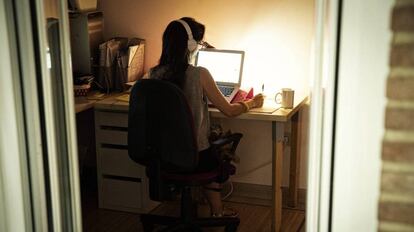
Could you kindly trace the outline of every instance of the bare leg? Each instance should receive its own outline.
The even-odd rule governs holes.
[[[208,202],[210,206],[211,212],[213,214],[222,214],[223,210],[223,206],[221,198],[221,193],[216,191],[212,190],[205,189],[204,191],[207,198]],[[206,185],[205,187],[207,188],[220,189],[221,187],[222,186],[218,183],[214,182],[211,183]]]

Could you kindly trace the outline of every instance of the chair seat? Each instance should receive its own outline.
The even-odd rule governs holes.
[[[149,194],[151,199],[157,201],[173,200],[176,193],[181,193],[181,204],[180,209],[181,213],[180,217],[140,214],[144,232],[154,232],[154,225],[161,225],[168,226],[161,231],[202,231],[201,227],[225,227],[225,232],[236,232],[240,222],[240,218],[227,218],[223,217],[197,218],[197,203],[192,196],[192,189],[215,181],[223,182],[235,173],[235,167],[227,160],[217,159],[218,163],[210,163],[199,160],[197,142],[192,111],[185,95],[179,87],[168,81],[151,79],[143,79],[137,81],[131,91],[129,104],[128,119],[128,153],[130,158],[140,164],[146,166],[146,173],[149,179],[148,186]],[[237,133],[233,135],[213,142],[211,147],[215,150],[229,144],[234,153],[242,135]],[[198,170],[190,173],[184,170]],[[198,165],[200,161],[204,166]]]

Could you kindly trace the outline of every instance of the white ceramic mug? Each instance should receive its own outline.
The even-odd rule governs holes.
[[[294,100],[294,90],[293,90],[289,88],[282,88],[281,92],[278,92],[275,96],[275,101],[277,104],[281,104],[281,106],[282,108],[291,109],[293,108]],[[280,96],[282,97],[279,97]]]

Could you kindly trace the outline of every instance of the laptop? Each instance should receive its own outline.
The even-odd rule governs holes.
[[[233,100],[237,93],[240,87],[242,78],[242,74],[244,58],[244,51],[230,50],[208,49],[201,49],[198,53],[195,62],[195,66],[201,66],[209,70],[217,85],[219,89],[225,98],[229,103]]]

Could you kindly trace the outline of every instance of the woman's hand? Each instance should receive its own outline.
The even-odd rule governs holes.
[[[264,97],[262,94],[258,94],[254,96],[253,99],[247,100],[249,101],[241,102],[241,104],[245,106],[246,110],[245,112],[246,112],[253,108],[258,108],[262,107],[264,99]]]
[[[218,109],[224,114],[229,117],[234,117],[239,115],[248,111],[252,108],[262,107],[264,99],[264,97],[261,93],[253,97],[255,98],[245,101],[230,104],[224,97],[218,88],[213,78],[207,69],[202,67],[198,67],[200,70],[200,81],[203,88],[208,98],[214,105]]]
[[[259,108],[263,106],[264,98],[265,97],[261,94],[258,94],[254,96],[252,100],[254,103],[252,107],[253,108]]]

